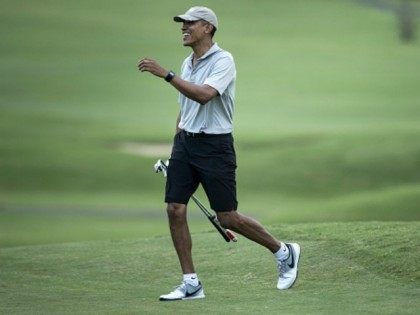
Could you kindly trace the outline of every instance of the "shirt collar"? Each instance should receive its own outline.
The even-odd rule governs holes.
[[[200,61],[204,59],[217,52],[222,50],[218,45],[217,43],[214,43],[210,48],[204,55],[197,59],[197,61]],[[193,53],[191,53],[190,58],[192,62],[193,57]]]

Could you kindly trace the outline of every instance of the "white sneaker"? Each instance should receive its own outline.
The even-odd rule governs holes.
[[[185,282],[182,282],[180,286],[178,286],[175,290],[170,293],[166,295],[161,295],[159,299],[161,301],[187,300],[192,299],[198,299],[203,298],[205,297],[203,288],[201,284],[201,282],[199,282],[197,286],[194,286]]]
[[[297,278],[298,272],[298,265],[300,254],[300,246],[296,243],[291,243],[289,244],[285,244],[289,250],[289,256],[286,260],[278,262],[279,276],[278,282],[276,287],[281,290],[289,289],[295,282]]]

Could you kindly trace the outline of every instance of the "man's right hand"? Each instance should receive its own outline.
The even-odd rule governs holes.
[[[166,70],[158,64],[155,60],[148,58],[144,58],[138,61],[138,69],[142,72],[149,72],[156,76],[160,77],[161,78],[165,78],[169,71]]]

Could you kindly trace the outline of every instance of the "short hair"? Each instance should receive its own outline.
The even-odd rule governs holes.
[[[212,25],[213,27],[211,33],[210,32],[212,39],[215,33],[216,33],[217,29],[214,25]]]
[[[214,25],[209,22],[202,19],[201,21],[208,24],[212,26],[212,29],[210,34],[211,36],[212,39],[214,35],[217,30],[217,29]]]

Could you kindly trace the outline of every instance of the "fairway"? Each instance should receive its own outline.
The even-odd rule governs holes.
[[[200,301],[159,302],[158,297],[169,290],[180,281],[175,254],[168,236],[127,241],[111,241],[89,242],[9,248],[0,249],[1,270],[0,282],[8,288],[0,294],[0,312],[7,314],[18,313],[105,313],[176,314],[182,313],[223,314],[280,314],[415,314],[419,308],[420,282],[418,264],[414,263],[420,259],[420,225],[416,223],[371,223],[314,224],[299,224],[271,227],[274,233],[288,239],[298,240],[303,248],[299,279],[291,290],[281,291],[276,289],[276,269],[273,257],[265,250],[242,238],[235,244],[226,244],[216,232],[193,234],[195,261],[205,288],[206,298]]]
[[[171,144],[178,109],[176,92],[158,80],[137,72],[136,63],[141,56],[155,57],[164,65],[178,71],[181,60],[190,52],[180,44],[180,27],[169,18],[190,5],[189,1],[101,2],[100,11],[94,1],[37,1],[21,7],[14,1],[4,1],[1,14],[0,77],[0,245],[5,246],[98,239],[152,236],[162,235],[166,228],[163,198],[163,180],[151,171],[157,158],[166,159],[166,154],[142,156],[124,153],[120,148],[128,143]],[[419,84],[420,41],[402,45],[398,40],[394,14],[362,6],[350,1],[266,1],[257,5],[252,1],[243,1],[241,8],[229,1],[211,1],[222,23],[216,39],[220,45],[234,54],[238,70],[235,134],[238,163],[238,193],[240,210],[266,223],[372,220],[420,220],[420,129]],[[193,226],[198,231],[206,227],[197,219]],[[263,48],[263,58],[248,46]],[[251,24],[247,18],[251,13],[253,17]],[[198,196],[205,199],[200,190]]]
[[[234,122],[239,210],[268,226],[279,238],[300,243],[303,249],[300,277],[294,289],[283,293],[275,290],[276,270],[270,253],[242,238],[235,244],[225,244],[194,204],[189,205],[189,221],[194,243],[194,257],[207,297],[199,302],[162,304],[157,301],[159,295],[170,291],[180,280],[179,266],[170,240],[163,196],[165,180],[152,171],[156,160],[168,158],[179,108],[177,91],[163,81],[137,70],[137,61],[144,57],[157,59],[164,67],[178,73],[182,61],[191,51],[182,45],[180,26],[171,19],[196,3],[189,0],[120,0],[29,1],[2,0],[0,15],[0,217],[0,313],[124,313],[167,314],[171,313],[296,314],[414,314],[419,312],[420,196],[420,62],[419,18],[413,21],[418,37],[411,43],[402,43],[398,37],[398,22],[393,11],[363,4],[381,1],[323,0],[240,0],[204,0],[200,4],[213,8],[220,21],[215,41],[234,56],[237,69],[236,98]],[[412,1],[414,16],[420,16],[420,2]],[[209,205],[201,187],[195,195]],[[384,0],[391,7],[399,1]]]

